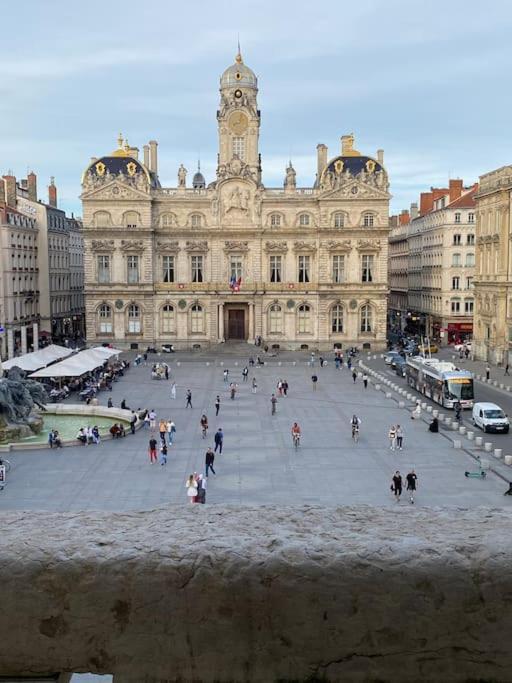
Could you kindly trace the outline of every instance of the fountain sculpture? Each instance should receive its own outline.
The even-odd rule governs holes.
[[[46,391],[42,384],[36,381],[24,378],[24,372],[17,367],[13,367],[8,372],[6,377],[0,379],[0,442],[12,442],[41,431],[43,424],[43,418],[35,411],[36,405],[40,410],[45,411],[44,405],[48,399]]]

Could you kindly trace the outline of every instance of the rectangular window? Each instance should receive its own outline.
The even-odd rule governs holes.
[[[460,253],[456,253],[452,255],[452,265],[455,266],[461,266],[461,255]]]
[[[451,312],[454,313],[459,313],[460,311],[460,302],[458,301],[452,301],[451,304]]]
[[[362,282],[372,282],[373,278],[374,256],[372,255],[362,255]]]
[[[306,283],[310,282],[310,256],[306,255],[299,255],[298,260],[298,283]]]
[[[282,282],[282,256],[278,255],[276,256],[270,256],[270,262],[269,266],[270,272],[270,282]]]
[[[473,289],[473,277],[471,276],[467,277],[466,278],[466,286],[465,288],[469,290],[469,289]]]
[[[135,284],[139,282],[139,255],[129,255],[127,258],[127,278],[128,284]]]
[[[240,160],[245,160],[245,137],[233,137],[233,156],[237,155]]]
[[[453,237],[453,244],[456,245],[460,245],[461,243],[461,235],[459,234],[454,234]]]
[[[473,300],[467,300],[464,302],[465,306],[465,313],[470,314],[472,314],[474,310],[474,304]]]
[[[456,276],[452,278],[452,288],[453,290],[457,290],[460,289],[460,277],[458,276]]]
[[[238,281],[239,278],[242,278],[242,256],[230,256],[230,278],[234,278]]]
[[[203,282],[203,256],[201,255],[191,256],[191,278],[192,282],[197,283]]]
[[[470,223],[474,223],[474,219],[475,217],[474,213],[469,213],[468,216],[468,222]]]
[[[345,257],[342,255],[332,255],[332,281],[335,283],[342,283],[344,280],[344,263]]]
[[[474,245],[475,243],[475,235],[473,234],[468,234],[467,237],[467,244],[470,245]]]
[[[172,255],[162,256],[163,274],[163,282],[172,283],[175,281],[175,257]]]
[[[97,257],[97,271],[98,283],[110,283],[110,255],[101,255]]]
[[[459,213],[455,213],[455,223],[460,223],[461,221],[461,214]]]

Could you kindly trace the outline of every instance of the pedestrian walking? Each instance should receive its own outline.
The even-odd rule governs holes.
[[[310,356],[310,363],[311,367],[313,367],[315,362],[315,354],[313,351]]]
[[[143,422],[144,423],[144,427],[145,429],[149,429],[150,426],[150,422],[149,411],[146,409]]]
[[[206,500],[206,493],[207,483],[205,478],[200,473],[197,478],[197,490],[196,503],[205,504]]]
[[[289,386],[287,380],[284,380],[283,383],[283,387],[282,387],[285,398],[287,395],[288,390]]]
[[[229,370],[227,369],[225,369],[223,373],[223,379],[224,383],[227,383],[228,381]]]
[[[355,384],[357,379],[357,372],[355,368],[352,372],[352,377],[354,385]]]
[[[236,383],[231,383],[230,388],[230,396],[231,400],[235,400],[236,390],[237,392],[237,387]]]
[[[156,440],[153,436],[149,441],[149,453],[150,463],[152,464],[157,462],[157,442]]]
[[[176,433],[176,426],[173,420],[168,421],[168,437],[169,445],[172,445],[174,441]]]
[[[200,425],[203,439],[206,438],[207,434],[208,426],[208,421],[207,417],[204,413],[201,417],[200,421]]]
[[[135,434],[135,429],[137,421],[137,416],[135,412],[133,410],[131,415],[130,422],[130,429],[132,434]]]
[[[171,386],[171,396],[172,400],[175,400],[176,398],[176,394],[177,390],[176,386],[176,382],[173,382]]]
[[[215,403],[216,415],[217,417],[219,413],[221,400],[219,395],[217,395],[216,398]]]
[[[252,380],[252,393],[255,394],[257,393],[257,384],[255,376]]]
[[[490,378],[490,368],[488,364],[486,367],[486,376],[487,382]]]
[[[336,370],[339,370],[340,368],[340,359],[338,355],[336,355],[335,358],[335,366]]]
[[[245,366],[242,372],[243,382],[247,382],[249,370],[247,366]]]
[[[283,395],[283,385],[282,380],[279,380],[276,386],[278,393],[279,397],[282,397]]]
[[[209,447],[206,452],[205,457],[205,465],[206,467],[205,472],[205,476],[208,477],[208,473],[210,469],[214,475],[216,474],[214,468],[213,468],[215,456],[214,452],[211,447]]]
[[[509,375],[509,363],[507,362],[505,369],[504,375]]]
[[[411,419],[420,419],[421,417],[421,404],[419,400],[416,403],[416,408],[412,411],[411,415]]]
[[[167,455],[168,451],[167,446],[165,442],[163,442],[160,449],[160,464],[163,466],[167,464]]]
[[[368,377],[366,373],[367,372],[365,372],[362,377],[363,381],[363,385],[365,389],[368,387]]]
[[[318,378],[316,374],[313,374],[311,378],[313,391],[316,391],[317,386]]]
[[[397,503],[399,503],[402,492],[402,477],[399,471],[396,471],[392,478],[391,489],[394,493],[395,497]]]
[[[152,408],[149,414],[149,426],[152,430],[156,429],[156,414],[155,412]]]
[[[107,402],[107,406],[108,408],[112,408],[113,406],[113,402],[111,397],[109,397]]]
[[[406,475],[407,489],[409,495],[410,503],[414,505],[414,495],[417,489],[418,485],[418,479],[414,469],[413,469]]]
[[[169,369],[168,365],[165,365],[165,379],[168,380],[169,380]]]
[[[321,355],[319,358],[320,369],[321,368],[323,368],[324,364],[324,359]]]
[[[396,448],[396,429],[395,425],[392,425],[389,430],[388,435],[390,445],[390,449],[394,451]]]
[[[165,419],[161,419],[159,423],[159,432],[161,441],[164,445],[166,443],[167,425],[167,423]]]
[[[271,401],[271,415],[275,415],[276,411],[277,399],[275,396],[275,394],[272,394],[270,401]]]
[[[187,490],[187,496],[191,504],[195,502],[195,500],[197,493],[197,481],[192,473],[187,480],[185,486]]]
[[[350,356],[347,361],[347,369],[350,371],[352,367],[352,360]]]
[[[397,448],[402,451],[403,443],[403,439],[404,435],[403,430],[399,424],[397,424],[396,427],[396,440]]]
[[[190,406],[191,410],[193,408],[192,403],[192,393],[190,389],[188,389],[186,393],[186,408]]]
[[[214,450],[215,454],[217,452],[217,448],[219,448],[219,453],[222,454],[224,433],[223,435],[223,433],[222,428],[219,427],[214,437],[215,448]]]

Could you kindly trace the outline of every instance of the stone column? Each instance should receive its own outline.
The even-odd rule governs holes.
[[[7,340],[8,354],[8,358],[11,359],[14,357],[14,332],[11,328],[7,332]]]
[[[224,338],[224,305],[222,302],[218,307],[218,331],[219,341],[222,342]]]
[[[22,355],[27,353],[27,329],[25,325],[21,325],[21,353]]]
[[[254,315],[254,303],[250,302],[252,303],[249,303],[249,330],[248,337],[250,342],[253,342],[255,338],[254,321],[255,316]]]
[[[33,350],[36,351],[39,349],[38,334],[38,323],[34,321],[33,326]]]

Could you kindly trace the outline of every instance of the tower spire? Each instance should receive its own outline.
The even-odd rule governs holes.
[[[236,63],[243,63],[243,61],[241,53],[240,42],[239,36],[238,34],[237,45],[238,49],[237,54],[235,58]]]

